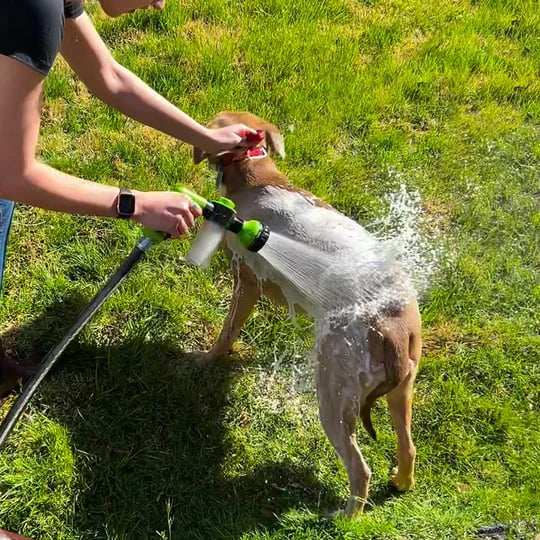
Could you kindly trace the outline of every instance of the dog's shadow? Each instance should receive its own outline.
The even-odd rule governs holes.
[[[77,459],[79,472],[74,527],[81,531],[98,530],[99,537],[116,538],[156,538],[159,530],[168,538],[238,538],[250,530],[269,530],[277,526],[279,517],[291,508],[307,508],[316,513],[340,506],[336,496],[328,493],[309,468],[286,461],[274,461],[270,455],[255,459],[253,467],[239,467],[239,471],[225,470],[226,458],[236,452],[228,433],[235,420],[228,417],[231,385],[241,374],[230,366],[197,367],[177,345],[135,341],[100,347],[87,345],[84,338],[69,346],[57,367],[40,390],[41,400],[48,404],[48,414],[67,427]],[[60,339],[84,303],[81,298],[71,298],[50,307],[40,318],[8,337],[20,358],[31,358],[35,363]],[[334,527],[330,521],[324,527]]]

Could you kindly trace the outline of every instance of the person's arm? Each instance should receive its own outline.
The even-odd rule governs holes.
[[[137,121],[213,154],[240,146],[249,146],[240,133],[253,130],[241,124],[220,129],[209,129],[201,125],[153,90],[134,74],[116,62],[94,27],[88,15],[84,13],[80,16],[66,21],[64,38],[61,51],[68,63],[92,93],[104,102]]]
[[[41,163],[35,157],[36,147],[40,124],[41,98],[43,76],[11,58],[0,55],[0,151],[0,197],[43,208],[77,214],[104,216],[116,216],[116,200],[119,188],[94,183],[64,174]],[[191,207],[188,199],[176,193],[154,193],[136,192],[136,212],[134,218],[142,224],[175,236],[185,233],[192,224],[194,216],[200,215],[200,211]]]

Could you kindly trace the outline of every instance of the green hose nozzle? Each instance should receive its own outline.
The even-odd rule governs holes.
[[[205,219],[219,225],[225,229],[237,235],[240,242],[244,247],[250,251],[255,252],[259,251],[265,244],[269,237],[270,232],[267,226],[256,220],[251,220],[245,221],[237,216],[234,202],[226,197],[220,197],[219,199],[210,201],[192,191],[184,186],[178,186],[177,190],[191,199],[196,204],[202,208]]]
[[[191,199],[191,201],[202,209],[204,209],[208,205],[209,201],[203,197],[183,185],[177,185],[175,190]],[[234,208],[234,202],[233,205]]]
[[[243,222],[242,229],[237,234],[240,243],[248,250],[254,252],[258,252],[266,243],[270,234],[269,228],[257,220],[249,220]]]
[[[164,233],[148,228],[144,227],[143,230],[143,236],[149,240],[150,240],[151,244],[154,245],[159,243],[168,238],[168,235]]]

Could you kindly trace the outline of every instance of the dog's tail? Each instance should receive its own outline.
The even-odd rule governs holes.
[[[363,425],[369,435],[376,441],[376,434],[371,417],[371,409],[378,398],[390,392],[404,380],[409,373],[411,365],[410,360],[410,349],[415,348],[412,342],[413,337],[405,326],[398,320],[385,320],[381,325],[370,329],[369,335],[370,353],[383,359],[386,376],[384,381],[382,382],[369,393],[360,409],[360,417]]]

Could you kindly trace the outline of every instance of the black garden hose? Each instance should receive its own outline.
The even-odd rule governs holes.
[[[24,386],[23,391],[17,399],[9,412],[0,425],[0,449],[4,444],[42,382],[57,362],[61,355],[67,347],[80,332],[102,305],[117,288],[134,267],[142,258],[146,252],[152,245],[154,238],[144,237],[138,243],[130,254],[81,313],[76,321],[63,338],[46,356],[38,370]]]

